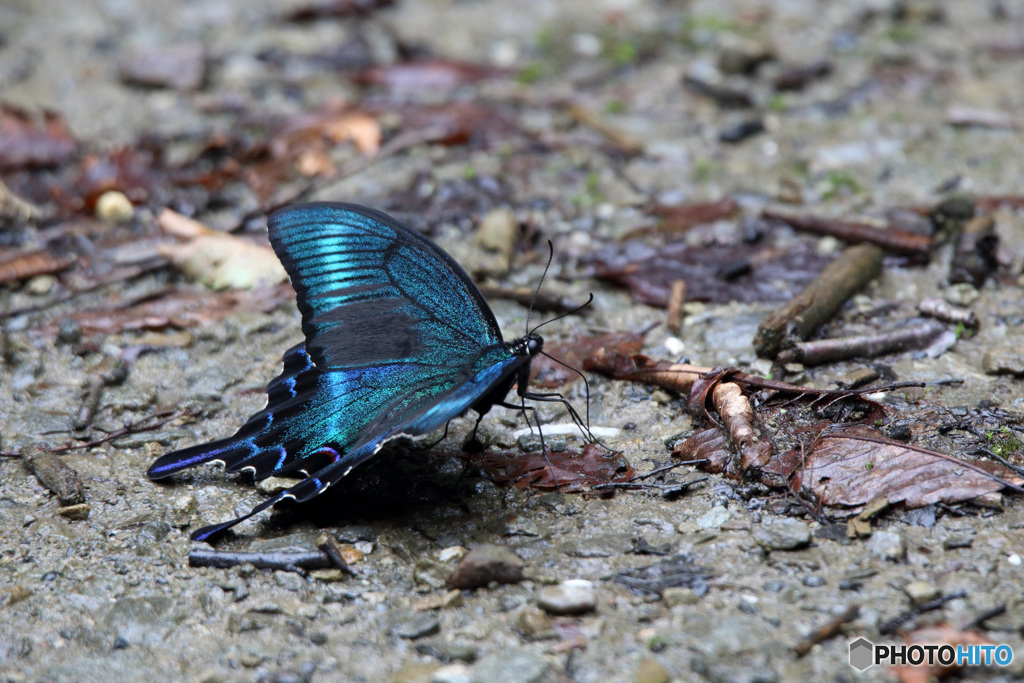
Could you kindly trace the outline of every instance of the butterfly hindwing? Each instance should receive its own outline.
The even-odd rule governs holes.
[[[282,499],[309,500],[375,454],[385,441],[398,435],[419,436],[432,432],[488,395],[508,390],[530,356],[514,352],[503,341],[494,316],[471,280],[453,259],[427,239],[379,212],[349,204],[319,203],[286,208],[270,216],[269,237],[295,288],[306,341],[285,353],[283,372],[268,385],[268,406],[251,418],[233,437],[167,454],[150,467],[149,477],[156,479],[201,462],[223,460],[228,471],[250,470],[258,480],[272,475],[301,474],[306,478],[236,520],[199,530],[193,537],[205,540]]]

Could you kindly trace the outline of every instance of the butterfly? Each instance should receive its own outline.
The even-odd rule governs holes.
[[[537,413],[532,407],[504,402],[514,384],[521,399],[563,402],[579,425],[579,416],[562,395],[527,391],[531,360],[543,351],[543,338],[534,330],[519,339],[504,341],[494,315],[472,280],[453,258],[427,238],[380,211],[349,203],[320,202],[290,206],[272,213],[268,221],[269,238],[296,291],[305,340],[284,353],[283,372],[267,385],[268,404],[230,437],[168,453],[157,459],[146,473],[153,481],[202,463],[221,461],[228,472],[250,471],[257,481],[272,476],[301,476],[298,483],[256,505],[250,512],[232,520],[201,528],[192,534],[192,540],[212,541],[232,526],[288,498],[301,503],[315,497],[373,456],[391,439],[427,435],[472,408],[482,418],[494,405]]]

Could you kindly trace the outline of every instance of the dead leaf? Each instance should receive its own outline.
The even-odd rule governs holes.
[[[121,80],[129,84],[155,88],[171,88],[179,90],[196,90],[202,86],[206,70],[206,55],[202,43],[187,43],[179,45],[158,47],[130,55],[121,60],[119,67]]]
[[[294,296],[292,288],[285,283],[272,288],[248,291],[207,292],[188,289],[173,289],[163,292],[160,296],[105,309],[97,309],[76,313],[71,315],[80,325],[84,335],[100,334],[107,335],[136,330],[162,330],[168,328],[183,329],[208,325],[240,311],[270,312],[282,302]],[[45,330],[56,335],[57,327],[55,323]]]
[[[851,425],[840,430],[827,432],[818,437],[804,453],[804,467],[793,476],[793,491],[808,493],[824,505],[854,514],[877,498],[884,497],[893,505],[901,503],[909,509],[939,503],[953,504],[1002,490],[1006,485],[1019,486],[1024,481],[1000,467],[968,463],[943,454],[890,440],[872,428],[861,425]]]
[[[57,273],[66,269],[75,263],[77,259],[67,256],[62,256],[44,249],[26,251],[22,250],[0,250],[0,283],[27,280],[37,275]]]
[[[546,352],[562,363],[543,356],[536,358],[531,364],[531,384],[545,388],[553,388],[561,386],[580,376],[566,365],[579,369],[589,359],[599,352],[631,355],[639,353],[649,328],[639,332],[616,332],[576,337],[572,341],[548,346]]]
[[[425,60],[400,63],[368,69],[358,74],[355,79],[359,84],[386,87],[397,94],[413,91],[446,91],[504,73],[503,71],[490,67],[461,62],[445,60]]]
[[[487,452],[470,457],[470,462],[480,467],[486,476],[497,483],[511,483],[520,488],[530,487],[548,491],[558,490],[563,493],[586,493],[599,484],[628,481],[635,473],[631,465],[617,452],[610,452],[593,444],[586,444],[582,450],[548,451],[546,456],[539,452],[524,453],[517,451]]]
[[[592,261],[598,278],[629,288],[636,301],[667,308],[675,281],[684,280],[689,300],[722,303],[733,301],[750,302],[783,302],[789,300],[816,277],[829,259],[821,254],[808,242],[801,242],[785,247],[775,248],[768,244],[745,244],[695,246],[686,241],[677,241],[660,247],[647,240],[630,240],[598,251]]]
[[[715,202],[694,203],[678,205],[656,205],[650,210],[651,214],[662,218],[663,222],[661,229],[668,233],[682,233],[697,225],[709,223],[729,218],[737,214],[741,208],[732,198],[726,198]]]
[[[214,231],[169,209],[164,209],[158,217],[157,222],[164,231],[180,237],[189,237],[189,241],[183,244],[160,245],[159,251],[189,278],[203,283],[212,289],[253,289],[270,286],[287,281],[287,274],[271,248],[259,245],[229,234]]]
[[[76,152],[77,146],[63,117],[56,112],[45,110],[40,114],[34,115],[27,110],[14,105],[6,104],[0,106],[0,169],[14,169],[56,166],[69,160]]]

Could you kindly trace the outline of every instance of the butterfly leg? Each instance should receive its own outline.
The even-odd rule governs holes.
[[[532,406],[528,406],[524,404],[518,405],[503,402],[495,404],[508,409],[524,412],[530,411],[532,414],[537,427],[538,434],[540,438],[543,456],[555,485],[555,490],[558,491],[561,485],[547,454],[547,449],[542,430],[540,421],[536,409]],[[527,421],[529,425],[528,417]]]
[[[556,392],[552,393],[537,393],[527,392],[522,394],[522,398],[536,401],[561,403],[566,409],[574,423],[589,442],[596,442],[595,437],[591,434],[589,426],[589,418],[585,423],[573,405],[561,394]]]
[[[440,438],[435,441],[428,444],[425,444],[419,447],[419,450],[429,450],[435,447],[447,438],[449,429],[450,421],[445,423],[444,431]],[[479,418],[476,423],[479,424]],[[475,427],[474,429],[474,437],[475,435]]]

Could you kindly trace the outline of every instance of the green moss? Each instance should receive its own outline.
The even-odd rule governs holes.
[[[516,80],[522,84],[531,84],[536,82],[541,79],[544,74],[545,68],[540,62],[531,62],[521,69],[516,76]]]

